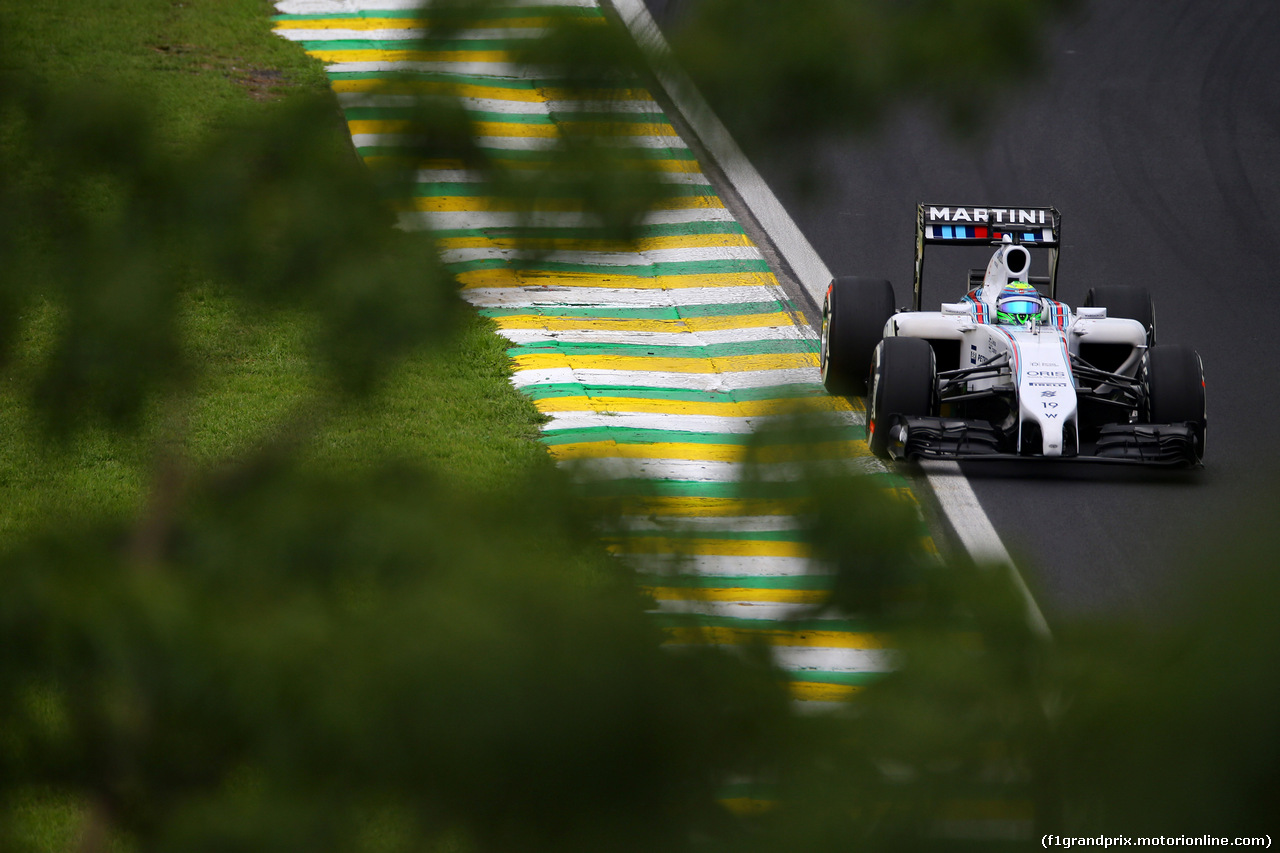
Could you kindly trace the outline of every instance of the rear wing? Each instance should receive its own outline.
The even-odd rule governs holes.
[[[913,295],[913,310],[920,311],[925,247],[930,245],[987,246],[1004,242],[1006,238],[1029,249],[1044,248],[1048,250],[1049,276],[1030,276],[1031,283],[1047,286],[1049,299],[1056,299],[1056,281],[1060,240],[1060,214],[1054,207],[1004,207],[937,205],[918,203],[917,208],[916,240]],[[977,279],[981,283],[982,273],[979,269]]]

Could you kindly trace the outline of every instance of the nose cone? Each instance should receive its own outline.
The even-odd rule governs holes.
[[[1042,441],[1042,448],[1021,448],[1023,452],[1039,452],[1046,456],[1062,456],[1067,445],[1066,436],[1075,429],[1077,401],[1066,352],[1059,334],[1018,334],[1020,355],[1019,396],[1020,421],[1023,425],[1034,423],[1038,425]]]

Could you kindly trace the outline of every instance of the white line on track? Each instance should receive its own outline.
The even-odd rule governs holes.
[[[833,275],[694,86],[674,64],[666,41],[642,0],[602,0],[613,5],[639,45],[649,53],[651,66],[676,108],[690,126],[796,274],[802,286],[819,302]],[[1006,567],[1018,591],[1025,600],[1029,623],[1036,632],[1049,636],[1048,624],[959,466],[955,462],[922,468],[947,518],[964,548],[976,562]]]
[[[969,482],[955,461],[925,461],[920,463],[943,511],[965,549],[976,563],[1006,567],[1015,586],[1025,601],[1028,621],[1036,632],[1047,638],[1050,634],[1048,624],[1004,545],[981,506]]]

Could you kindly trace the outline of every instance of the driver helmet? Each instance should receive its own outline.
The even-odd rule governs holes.
[[[1038,319],[1043,309],[1043,304],[1039,293],[1035,288],[1028,284],[1011,283],[1002,289],[996,301],[996,319],[998,323],[1022,325],[1031,320]]]

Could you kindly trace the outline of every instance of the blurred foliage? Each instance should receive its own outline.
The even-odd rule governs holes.
[[[762,0],[687,0],[681,3],[670,38],[678,60],[743,143],[788,146],[825,131],[868,131],[904,102],[920,102],[940,112],[953,129],[973,134],[1005,95],[1035,79],[1043,71],[1047,24],[1077,7],[1077,0],[806,0],[789,4]]]
[[[207,850],[247,849],[352,850],[371,809],[395,809],[414,843],[461,832],[470,849],[680,849],[690,828],[714,819],[714,794],[724,775],[771,748],[767,740],[786,727],[785,707],[767,669],[713,652],[665,655],[630,583],[599,571],[590,584],[566,565],[602,559],[586,520],[554,483],[512,484],[512,494],[485,504],[449,496],[409,463],[357,479],[300,474],[284,459],[269,455],[204,485],[163,527],[63,529],[7,551],[0,627],[5,649],[0,681],[6,700],[0,728],[0,779],[75,791],[142,849]]]
[[[600,233],[623,241],[656,184],[586,116],[539,168],[493,162],[474,146],[463,110],[445,98],[420,103],[418,147],[371,178],[352,156],[331,100],[289,99],[219,125],[188,151],[166,144],[152,115],[129,94],[57,89],[13,74],[0,82],[0,211],[0,351],[9,384],[38,410],[52,446],[93,424],[130,438],[159,416],[178,434],[201,368],[178,312],[194,284],[253,312],[302,312],[313,318],[314,393],[273,440],[210,472],[192,468],[176,440],[155,448],[150,496],[136,516],[49,520],[0,543],[0,850],[66,845],[68,819],[82,849],[192,851],[891,850],[988,847],[1041,834],[1265,832],[1279,790],[1276,587],[1270,505],[1206,542],[1202,565],[1237,568],[1208,578],[1184,616],[1155,626],[1062,620],[1053,643],[1029,628],[1022,603],[999,570],[937,560],[924,549],[914,505],[886,498],[881,482],[833,475],[820,453],[778,457],[778,447],[820,448],[832,440],[816,426],[811,434],[760,437],[745,494],[772,495],[785,478],[818,554],[834,571],[834,594],[818,613],[842,611],[891,640],[898,668],[828,715],[797,714],[762,649],[664,648],[645,601],[606,561],[597,533],[616,528],[616,502],[586,501],[548,468],[482,498],[448,489],[416,459],[318,473],[297,451],[324,414],[364,398],[404,353],[450,336],[462,309],[429,237],[398,232],[385,200],[402,197],[417,166],[448,160],[476,168],[532,222],[549,199],[580,198]],[[1000,76],[1030,67],[1031,3],[846,5],[799,17],[747,3],[705,45],[707,65],[723,62],[724,39],[772,37],[775,46],[736,78],[791,102],[796,127],[824,117],[819,90],[845,92],[861,122],[948,69]],[[567,92],[612,92],[631,77],[605,60],[636,57],[613,33],[566,17],[528,57],[551,66],[587,57]],[[724,783],[745,778],[766,788],[777,805],[748,820],[733,819],[716,801]],[[33,353],[19,345],[33,317],[51,315],[48,340]],[[849,51],[850,26],[866,41],[852,70],[830,66]],[[881,95],[834,84],[849,76],[889,86]],[[774,111],[765,126],[776,132],[789,121]]]

